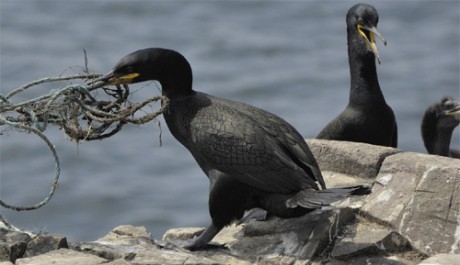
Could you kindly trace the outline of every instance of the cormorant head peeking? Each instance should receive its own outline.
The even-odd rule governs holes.
[[[450,97],[444,97],[439,103],[435,105],[435,111],[436,115],[438,118],[438,127],[456,127],[460,122],[460,101],[456,101],[456,100]]]

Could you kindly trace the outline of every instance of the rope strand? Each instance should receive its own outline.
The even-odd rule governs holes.
[[[138,125],[146,123],[156,118],[168,108],[169,100],[163,96],[155,96],[138,103],[132,103],[128,101],[129,91],[128,85],[118,86],[114,89],[102,87],[97,83],[89,85],[72,84],[36,98],[13,104],[11,98],[34,86],[45,83],[79,79],[88,80],[99,77],[100,74],[92,73],[69,76],[49,77],[30,82],[12,91],[4,96],[0,94],[0,129],[5,126],[37,135],[46,143],[55,161],[55,173],[49,194],[40,202],[29,206],[15,206],[0,200],[0,206],[17,211],[33,210],[39,208],[48,203],[56,191],[61,170],[58,154],[53,144],[43,132],[49,124],[58,126],[72,139],[78,142],[82,140],[86,141],[103,139],[111,136],[120,131],[125,124],[130,123]],[[147,106],[161,100],[161,108],[151,113],[146,112],[140,117],[134,118],[135,113]],[[111,100],[98,100],[92,92],[98,89],[104,92],[104,96]],[[0,221],[5,220],[0,214]]]

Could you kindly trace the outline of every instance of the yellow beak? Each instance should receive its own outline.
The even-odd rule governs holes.
[[[89,84],[94,84],[97,82],[102,82],[99,86],[119,85],[120,84],[128,84],[132,82],[133,81],[131,80],[141,75],[138,73],[133,73],[120,76],[118,76],[112,72],[110,72],[96,79],[92,80],[91,80]]]
[[[372,51],[375,56],[376,57],[379,64],[381,63],[377,47],[375,41],[375,36],[377,36],[384,44],[386,47],[387,43],[386,41],[383,37],[373,25],[373,27],[369,27],[361,25],[358,25],[357,28],[360,35],[362,35],[366,42],[366,44],[369,50]],[[367,35],[367,34],[362,30],[367,30],[369,33],[369,39]]]

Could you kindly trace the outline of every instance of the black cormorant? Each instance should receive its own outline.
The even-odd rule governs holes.
[[[346,17],[347,27],[348,52],[351,81],[349,103],[343,112],[333,120],[318,134],[317,138],[322,139],[338,140],[360,142],[377,145],[397,147],[397,126],[393,111],[387,104],[380,88],[376,71],[375,59],[380,60],[375,41],[376,37],[380,38],[386,46],[386,42],[376,28],[379,19],[377,11],[373,6],[366,4],[357,4],[349,9]]]
[[[203,247],[225,226],[241,218],[246,209],[261,208],[273,215],[281,217],[292,217],[304,214],[352,194],[370,193],[369,188],[360,186],[347,188],[327,189],[315,159],[303,138],[292,126],[279,117],[266,111],[249,105],[212,96],[192,90],[192,70],[187,60],[176,51],[159,48],[151,48],[136,51],[122,58],[116,65],[111,72],[94,81],[106,85],[125,83],[135,83],[154,79],[160,83],[163,95],[170,99],[169,107],[163,115],[168,127],[175,138],[189,150],[210,181],[209,206],[212,223],[202,234],[185,248],[198,249]]]
[[[445,97],[429,107],[426,111],[422,120],[421,129],[423,141],[428,153],[447,157],[460,158],[460,151],[456,150],[450,149],[450,145],[453,132],[456,126],[458,126],[460,122],[460,102],[450,97]]]

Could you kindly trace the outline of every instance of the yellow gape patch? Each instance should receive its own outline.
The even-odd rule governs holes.
[[[141,74],[138,73],[131,73],[133,74],[129,74],[119,77],[119,79],[129,79],[127,80],[132,79],[137,77]]]
[[[377,47],[375,41],[375,35],[373,31],[375,29],[369,29],[360,25],[357,26],[357,27],[359,34],[363,36],[365,40],[366,45],[369,50],[373,52],[379,64],[381,63]],[[367,36],[362,29],[368,30],[369,32],[369,39]],[[386,41],[379,35],[377,35],[381,38],[385,45],[386,45]]]

